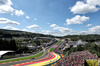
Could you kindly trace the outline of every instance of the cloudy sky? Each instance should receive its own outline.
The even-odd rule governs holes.
[[[17,30],[31,32],[36,33],[49,34],[59,36],[69,35],[80,34],[100,34],[100,0],[0,0],[0,28],[3,29]]]

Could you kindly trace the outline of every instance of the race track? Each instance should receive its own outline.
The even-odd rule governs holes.
[[[49,52],[48,56],[44,58],[34,61],[32,61],[24,63],[13,65],[11,66],[42,66],[47,65],[53,63],[61,58],[58,54],[50,52]]]

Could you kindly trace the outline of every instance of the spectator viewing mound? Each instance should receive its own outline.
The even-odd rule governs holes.
[[[53,48],[57,48],[58,46],[59,45],[54,45]]]
[[[63,65],[66,66],[98,66],[98,56],[96,54],[92,54],[88,51],[82,51],[80,52],[74,52],[72,53],[68,56],[64,58],[58,63],[57,62],[57,66]]]

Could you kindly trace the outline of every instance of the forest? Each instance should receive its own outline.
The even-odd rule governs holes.
[[[23,39],[21,43],[18,41],[14,39],[13,38],[14,37],[18,37],[16,38],[22,37],[26,38],[30,39],[28,38],[41,37],[46,37],[59,38],[63,39],[64,38],[70,38],[72,42],[73,41],[76,41],[82,39],[80,40],[85,41],[89,43],[85,45],[80,45],[74,48],[75,47],[70,48],[70,52],[78,51],[87,50],[88,50],[92,53],[97,53],[99,57],[100,55],[100,45],[97,45],[93,42],[99,42],[100,40],[100,35],[96,34],[84,35],[70,35],[59,37],[60,36],[47,35],[36,33],[26,32],[22,31],[10,30],[0,29],[0,50],[11,50],[16,51],[20,53],[23,53],[21,52],[29,50],[28,47],[19,45],[23,42]],[[33,41],[33,39],[31,43],[34,44],[34,43],[39,45],[45,41],[37,41],[39,40]],[[10,40],[5,39],[7,38],[11,38]]]
[[[0,39],[0,50],[11,50],[16,51],[17,48],[15,40],[12,40]]]
[[[52,35],[46,35],[38,33],[34,33],[21,31],[13,30],[1,29],[0,30],[0,38],[7,38],[20,37],[30,38],[37,37],[56,37]]]
[[[100,45],[96,45],[93,41],[93,43],[88,43],[84,45],[80,44],[76,47],[66,48],[64,51],[64,53],[68,52],[68,54],[72,53],[73,52],[79,51],[83,51],[87,50],[93,54],[95,54],[96,53],[99,58],[100,56]]]
[[[72,42],[73,41],[76,41],[81,39],[83,41],[90,42],[91,43],[96,41],[100,41],[100,35],[98,34],[91,34],[87,35],[68,35],[61,38],[70,38]]]

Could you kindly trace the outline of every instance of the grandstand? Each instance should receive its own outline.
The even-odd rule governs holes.
[[[63,48],[67,45],[65,44],[67,43],[63,42],[53,51],[60,54],[63,53]]]
[[[49,46],[57,42],[58,41],[54,39],[50,39],[52,40],[48,43],[43,43],[42,45],[45,47]]]
[[[98,56],[96,54],[92,54],[88,51],[83,51],[79,52],[74,52],[72,53],[68,56],[67,56],[61,60],[55,65],[58,66],[62,66],[60,65],[65,66],[85,66],[89,65],[89,66],[93,65],[91,66],[97,66],[98,64]]]

